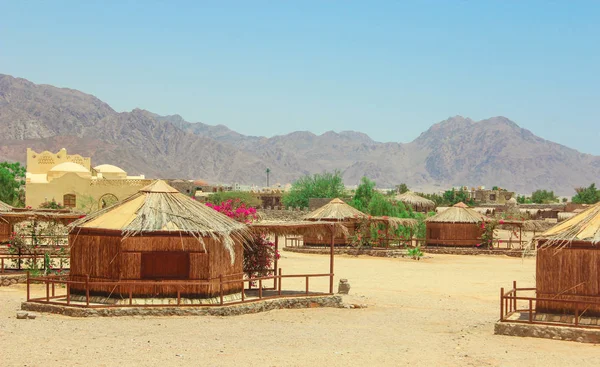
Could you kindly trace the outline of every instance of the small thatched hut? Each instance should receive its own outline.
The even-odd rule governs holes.
[[[452,207],[440,212],[434,216],[426,219],[426,244],[437,246],[474,246],[480,243],[483,230],[481,225],[487,218],[481,214],[469,208],[464,203],[458,203]]]
[[[309,221],[317,221],[338,222],[343,224],[348,230],[348,236],[339,235],[335,237],[334,244],[337,245],[344,245],[348,244],[348,237],[353,235],[355,231],[355,226],[360,219],[368,218],[368,215],[360,211],[349,205],[340,199],[338,198],[332,200],[327,204],[307,214],[303,219]],[[314,235],[306,234],[308,235],[304,235],[303,241],[305,246],[309,246],[313,245],[324,246],[330,244],[330,238],[324,238]]]
[[[3,242],[8,241],[13,231],[13,225],[8,221],[6,219],[2,218],[2,214],[10,212],[14,209],[11,206],[1,201],[0,202],[0,243]]]
[[[600,202],[573,217],[562,222],[543,233],[537,238],[536,283],[537,297],[550,299],[595,302],[596,306],[582,304],[578,309],[581,315],[600,315],[600,246]],[[537,312],[567,312],[574,313],[576,304],[542,301],[537,301],[536,306]]]
[[[435,207],[435,202],[420,196],[413,192],[409,191],[402,194],[397,195],[395,198],[396,200],[401,202],[410,207],[415,211],[422,212],[427,212],[433,210]]]
[[[218,278],[222,276],[224,280],[241,280],[243,276],[243,251],[242,244],[249,232],[248,227],[188,197],[162,181],[155,181],[134,195],[115,205],[87,216],[72,225],[69,240],[71,246],[70,263],[70,276],[72,281],[84,281],[89,277],[91,293],[95,295],[107,295],[120,296],[119,293],[128,294],[130,286],[104,286],[96,282],[119,282],[134,283],[133,295],[137,297],[174,297],[179,289],[182,296],[190,298],[207,298],[216,296],[219,292]],[[242,283],[229,283],[224,286],[224,294],[241,292]],[[75,293],[84,289],[82,285],[73,285],[71,291]],[[178,281],[178,286],[157,284],[157,282],[171,282]],[[213,281],[210,285],[194,285],[190,281],[202,282]]]

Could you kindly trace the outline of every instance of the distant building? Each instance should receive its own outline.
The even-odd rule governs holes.
[[[504,189],[496,187],[492,189],[487,189],[483,186],[475,188],[473,187],[469,189],[466,185],[462,187],[456,187],[452,189],[455,191],[462,191],[468,193],[468,198],[478,204],[496,204],[503,205],[507,203],[511,198],[516,198],[515,192],[510,192]]]
[[[53,200],[67,207],[88,211],[99,209],[120,201],[137,192],[141,188],[152,182],[143,176],[128,176],[126,172],[118,167],[107,164],[91,167],[91,158],[68,154],[65,148],[56,153],[46,151],[38,153],[28,147],[27,152],[26,192],[26,205],[36,209],[45,202]]]

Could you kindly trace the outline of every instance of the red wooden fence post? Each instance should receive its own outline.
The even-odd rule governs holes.
[[[529,323],[532,323],[533,321],[533,314],[532,303],[532,299],[529,299]]]
[[[68,279],[66,282],[66,288],[67,296],[66,301],[67,299],[67,305],[70,305],[70,284]]]
[[[306,294],[310,293],[309,292],[309,276],[306,276]],[[332,293],[331,291],[330,293]]]
[[[275,249],[274,262],[273,266],[274,284],[274,289],[277,289],[277,280],[276,273],[278,266],[278,262],[277,255],[279,247],[279,238],[276,234],[275,237],[275,243],[274,241]]]
[[[504,307],[503,309],[504,303],[504,288],[502,287],[500,291],[500,321],[503,321],[504,315]]]
[[[278,288],[278,295],[281,296],[282,292],[282,288],[281,284],[282,280],[282,270],[283,269],[279,268],[278,273],[279,273]]]
[[[89,274],[87,274],[86,277],[85,285],[86,289],[86,306],[90,307],[89,306],[90,297],[89,284]]]
[[[241,301],[244,302],[245,300],[245,281],[242,275],[242,279],[241,281],[242,285],[241,294]]]
[[[27,271],[27,301],[31,300],[30,299],[30,273],[31,272]]]
[[[220,295],[220,304],[223,305],[223,278],[222,274],[220,275],[219,275]]]
[[[335,233],[335,224],[331,224],[331,237],[330,258],[330,279],[329,290],[329,294],[333,294],[334,272],[334,255]],[[308,292],[308,279],[307,281],[307,294]]]
[[[517,294],[517,284],[516,279],[514,282],[513,280],[514,297],[515,297],[513,306],[513,310],[516,311],[517,309],[517,298],[516,300]]]
[[[46,284],[46,302],[49,302],[49,286],[50,284],[48,279],[47,278],[45,279],[44,280]]]

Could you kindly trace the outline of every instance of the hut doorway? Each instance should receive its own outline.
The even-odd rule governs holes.
[[[189,279],[190,260],[188,252],[143,252],[141,255],[141,279],[162,280]]]

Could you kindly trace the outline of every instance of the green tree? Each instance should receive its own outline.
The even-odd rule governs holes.
[[[302,177],[293,183],[290,191],[283,196],[282,201],[285,206],[290,207],[308,207],[310,198],[332,198],[343,197],[345,194],[345,188],[340,171],[334,171],[333,173],[327,172],[320,174],[309,175]]]
[[[553,191],[550,191],[538,189],[538,190],[534,191],[531,196],[531,200],[533,203],[540,204],[544,204],[553,203],[558,201],[558,197],[555,195]]]
[[[516,199],[518,204],[531,204],[532,202],[531,198],[527,197],[523,195],[518,195]]]
[[[576,195],[572,197],[572,202],[578,204],[594,204],[600,201],[600,189],[596,189],[595,183],[592,183],[589,187],[585,188],[581,187],[582,188],[576,188]]]
[[[375,189],[376,183],[370,180],[366,177],[362,177],[361,182],[357,188],[354,194],[352,201],[350,205],[361,211],[366,212],[368,208],[369,204],[374,196],[378,193]]]
[[[443,198],[446,203],[451,206],[456,204],[460,202],[462,202],[469,205],[473,205],[474,204],[472,199],[469,199],[468,194],[466,191],[460,190],[448,190],[443,193]]]
[[[402,184],[396,186],[396,188],[399,194],[402,194],[408,192],[409,190],[408,186],[404,183],[400,183]]]
[[[24,206],[24,192],[23,187],[25,184],[25,175],[26,171],[24,166],[17,162],[16,163],[2,162],[0,165],[0,200],[10,205],[17,206]]]

